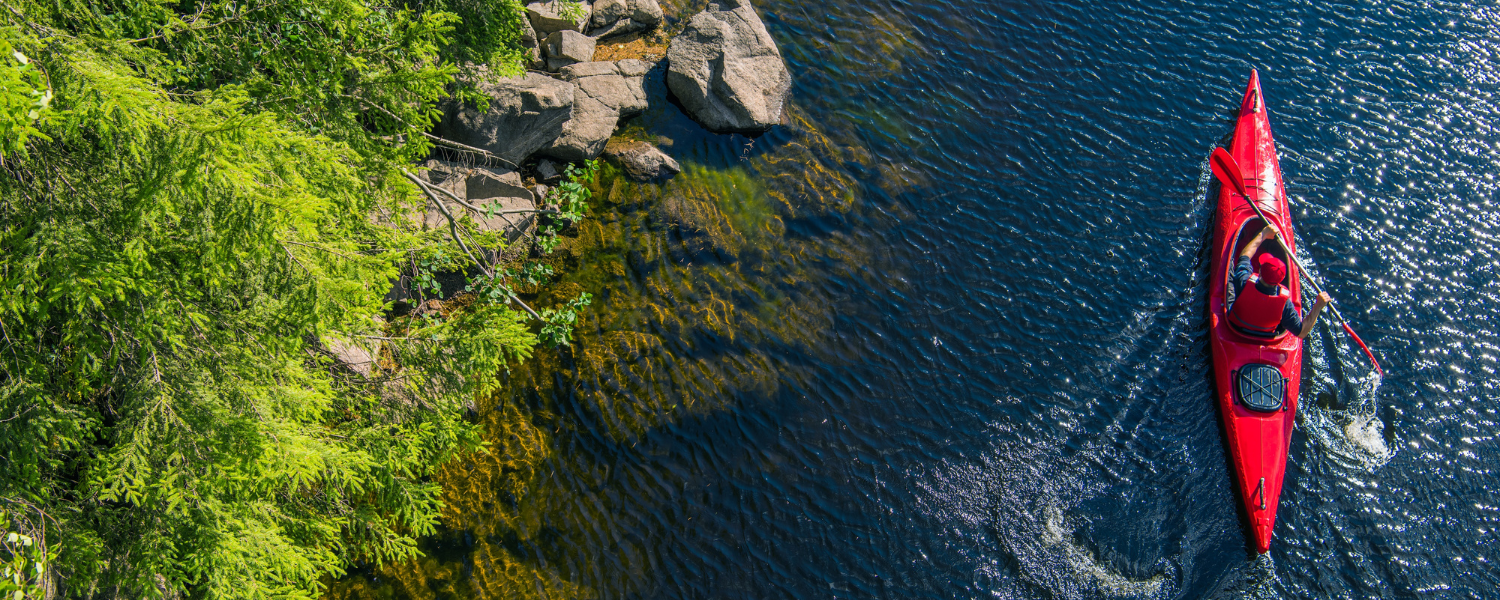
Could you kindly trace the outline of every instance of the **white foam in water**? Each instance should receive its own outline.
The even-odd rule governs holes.
[[[997,447],[996,454],[982,459],[983,464],[950,464],[926,479],[931,501],[927,509],[971,535],[994,543],[979,543],[976,570],[1002,580],[1019,576],[1030,584],[1047,589],[1055,598],[1169,598],[1178,571],[1168,559],[1154,576],[1136,580],[1121,574],[1078,541],[1077,526],[1067,515],[1068,503],[1105,492],[1107,486],[1093,478],[1081,477],[1067,466],[1080,467],[1082,461],[1066,461],[1041,448]],[[1013,572],[996,553],[1011,553],[1020,572]],[[1005,590],[992,590],[998,596],[1005,596]]]
[[[1321,408],[1310,403],[1299,409],[1301,425],[1306,434],[1341,464],[1349,468],[1371,473],[1386,464],[1395,456],[1395,451],[1385,442],[1384,423],[1379,419],[1376,401],[1380,381],[1378,377],[1372,375],[1370,379],[1362,382],[1358,393],[1360,397],[1350,402],[1350,408],[1342,410]]]
[[[1132,580],[1113,571],[1099,561],[1093,554],[1073,541],[1073,532],[1066,527],[1061,509],[1055,505],[1048,505],[1045,510],[1045,530],[1042,537],[1043,542],[1058,551],[1075,575],[1089,580],[1100,590],[1112,597],[1160,598],[1167,580],[1165,574],[1159,574],[1144,580]]]
[[[1388,460],[1392,454],[1385,442],[1383,433],[1384,425],[1374,412],[1366,414],[1355,414],[1345,428],[1346,437],[1354,444],[1364,450],[1366,454],[1375,457],[1385,457],[1380,461],[1381,465]]]

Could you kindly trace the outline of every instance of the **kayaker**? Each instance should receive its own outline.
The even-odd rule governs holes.
[[[1298,337],[1304,339],[1311,333],[1322,310],[1332,300],[1327,293],[1320,293],[1306,321],[1299,315],[1291,299],[1289,290],[1283,285],[1288,270],[1282,260],[1268,253],[1260,255],[1255,261],[1255,268],[1252,274],[1252,261],[1263,242],[1273,239],[1277,236],[1277,229],[1268,225],[1248,243],[1239,256],[1231,277],[1231,284],[1236,291],[1236,298],[1228,313],[1229,320],[1236,330],[1248,336],[1261,339],[1273,339],[1283,331],[1295,332]]]

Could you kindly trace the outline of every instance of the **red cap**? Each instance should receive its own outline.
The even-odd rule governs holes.
[[[1257,257],[1257,273],[1262,281],[1269,284],[1281,284],[1285,280],[1287,273],[1286,266],[1284,262],[1278,258],[1268,253],[1263,253]]]

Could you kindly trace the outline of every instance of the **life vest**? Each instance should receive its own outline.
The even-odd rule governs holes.
[[[1267,339],[1276,338],[1286,303],[1290,297],[1290,292],[1284,287],[1277,284],[1275,294],[1267,295],[1257,287],[1261,280],[1258,274],[1252,274],[1247,283],[1240,291],[1228,314],[1229,321],[1240,332],[1252,337]]]

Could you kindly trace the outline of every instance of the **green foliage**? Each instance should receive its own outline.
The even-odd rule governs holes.
[[[26,158],[26,142],[32,137],[42,135],[37,127],[39,122],[50,116],[50,103],[54,95],[42,72],[22,53],[14,49],[8,40],[0,38],[0,164],[7,157]]]
[[[559,15],[572,22],[581,24],[588,15],[588,10],[580,0],[554,0]]]
[[[588,160],[582,168],[570,163],[565,166],[565,180],[549,193],[549,200],[563,213],[562,218],[568,221],[577,221],[586,216],[592,194],[587,185],[596,175],[599,169],[598,160]]]
[[[0,164],[7,157],[26,158],[26,144],[31,137],[43,135],[37,126],[41,120],[50,115],[50,105],[53,95],[42,72],[33,65],[25,55],[15,50],[6,40],[0,39]]]
[[[430,10],[446,11],[457,16],[458,20],[443,53],[456,63],[486,65],[495,75],[508,76],[523,73],[526,54],[521,46],[522,20],[527,18],[521,0],[436,0],[426,4]]]
[[[587,214],[592,193],[587,185],[596,175],[599,169],[598,160],[588,160],[582,168],[570,163],[565,166],[564,181],[550,191],[545,201],[558,212],[542,221],[537,242],[544,253],[551,253],[559,241],[556,237],[560,230],[584,218]]]
[[[532,286],[539,285],[549,280],[555,273],[551,266],[541,263],[529,263],[522,268],[521,272],[517,275],[517,279],[527,285]]]
[[[0,510],[0,553],[0,600],[39,600],[45,597],[44,579],[48,565],[47,551],[32,536],[22,532],[24,528],[13,522],[8,511]]]
[[[584,292],[577,297],[567,302],[562,309],[544,309],[541,314],[543,325],[540,336],[543,341],[553,347],[570,345],[573,327],[577,319],[577,311],[591,304],[592,298],[591,294]]]
[[[394,3],[381,0],[6,1],[0,36],[0,345],[0,497],[36,506],[49,536],[12,540],[6,565],[34,569],[44,555],[67,597],[311,598],[352,563],[412,557],[415,537],[434,531],[441,495],[429,476],[446,458],[480,448],[474,427],[462,417],[477,396],[493,392],[503,368],[527,357],[539,340],[526,316],[512,309],[513,294],[477,295],[468,307],[441,318],[383,321],[385,293],[403,265],[416,258],[426,273],[464,263],[466,252],[454,239],[414,227],[427,203],[400,170],[431,149],[426,132],[462,61],[514,68],[517,3]],[[367,346],[377,360],[364,374],[334,363],[334,347]]]

